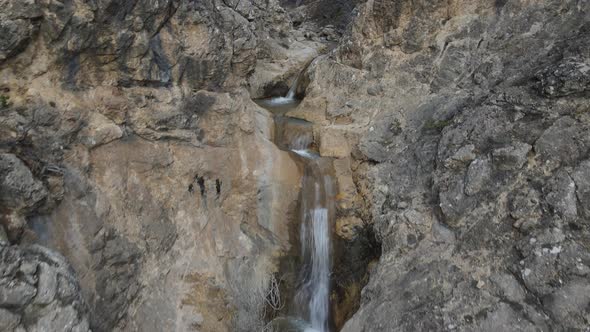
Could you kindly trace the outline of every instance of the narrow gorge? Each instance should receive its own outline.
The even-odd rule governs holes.
[[[475,331],[590,331],[590,1],[577,0],[0,0],[0,331],[117,331],[286,332]]]

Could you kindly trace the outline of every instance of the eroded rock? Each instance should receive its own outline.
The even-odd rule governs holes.
[[[74,272],[62,256],[48,249],[36,245],[23,247],[12,246],[0,244],[0,258],[3,266],[13,266],[14,269],[4,270],[0,279],[0,325],[4,330],[11,331],[27,330],[34,331],[56,331],[85,332],[90,331],[88,324],[88,309],[83,298]],[[63,283],[58,283],[57,278],[69,281],[72,285],[71,296],[67,298],[57,297],[56,294],[64,291]]]

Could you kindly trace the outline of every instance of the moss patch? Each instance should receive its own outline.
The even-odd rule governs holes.
[[[9,105],[9,97],[4,95],[0,95],[0,108],[7,108]]]
[[[433,130],[442,131],[442,129],[451,124],[451,121],[447,120],[433,121],[435,120],[428,120],[424,126],[425,129]]]

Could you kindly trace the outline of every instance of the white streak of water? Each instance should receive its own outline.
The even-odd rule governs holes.
[[[301,74],[301,72],[295,79],[293,83],[292,83],[288,92],[286,96],[286,98],[291,99],[291,100],[295,98],[295,96],[300,78]]]
[[[307,315],[310,331],[329,332],[329,316],[330,306],[329,299],[330,287],[331,247],[329,213],[327,206],[328,192],[332,186],[329,177],[319,172],[311,172],[304,183],[303,191],[305,196],[302,208],[302,221],[300,232],[302,254],[304,262],[302,280],[303,282],[296,294],[296,302]],[[316,161],[310,161],[311,164],[317,166]]]
[[[318,155],[314,154],[312,151],[304,149],[301,149],[297,150],[291,150],[295,153],[305,158],[312,159],[318,158]]]
[[[312,295],[309,307],[312,327],[321,331],[327,331],[327,327],[329,308],[329,281],[330,259],[330,240],[328,222],[328,211],[324,208],[315,208],[312,213],[313,244],[312,255],[311,283]]]
[[[278,97],[274,97],[267,100],[264,102],[269,106],[276,106],[292,104],[296,103],[296,97],[295,99],[298,84],[300,77],[300,73],[295,79],[291,85],[286,95],[284,96]]]
[[[265,102],[270,106],[285,105],[296,102],[295,101],[295,99],[291,97],[284,97],[280,96],[282,97],[275,97],[271,98]]]

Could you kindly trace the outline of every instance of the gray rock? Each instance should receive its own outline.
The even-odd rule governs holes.
[[[397,149],[398,139],[403,131],[399,120],[394,116],[385,116],[375,119],[368,131],[361,139],[359,146],[360,151],[369,159],[377,161],[384,161],[389,159],[393,150]]]
[[[0,266],[10,265],[15,261],[21,268],[8,273],[0,273],[0,330],[13,331],[45,331],[73,331],[74,326],[80,326],[79,331],[90,331],[84,323],[87,319],[87,309],[79,289],[68,298],[55,299],[55,294],[58,287],[57,278],[67,278],[76,282],[71,268],[60,255],[48,249],[38,246],[0,246]],[[38,274],[38,282],[30,284],[22,280],[23,275],[36,274]]]
[[[14,20],[8,20],[2,19],[0,22],[0,62],[5,60],[13,56],[22,51],[31,37],[33,28],[33,27],[29,21],[20,19]]]
[[[0,245],[9,245],[9,241],[8,236],[3,226],[0,225]]]
[[[470,196],[474,195],[484,189],[491,179],[491,174],[492,172],[490,159],[485,159],[477,159],[472,162],[471,163],[467,171],[465,183],[465,193]]]
[[[579,208],[586,218],[590,218],[590,160],[586,160],[577,167],[572,175],[572,177],[575,183],[576,190],[576,194],[579,204]]]
[[[43,14],[40,5],[34,1],[28,0],[23,1],[4,1],[0,4],[0,8],[3,14],[12,19],[26,18],[27,19],[36,19],[42,17]]]
[[[27,327],[28,331],[40,332],[45,331],[72,331],[74,327],[79,324],[78,313],[76,309],[73,306],[69,305],[64,307],[54,306],[54,309],[43,315],[32,325]]]
[[[551,127],[547,129],[535,143],[535,151],[552,170],[560,165],[574,165],[588,150],[590,146],[589,142],[590,138],[588,134],[588,129],[575,120],[569,117],[561,117],[553,123]]]
[[[4,153],[0,155],[0,204],[6,208],[14,210],[25,209],[32,209],[47,197],[47,191],[41,182],[34,178],[31,172],[23,162],[14,155]]]
[[[516,219],[520,219],[526,217],[540,217],[542,213],[540,206],[540,198],[538,192],[531,188],[526,188],[513,194],[511,198],[509,203],[510,213],[512,217]]]
[[[362,10],[357,21],[360,33],[354,39],[361,62],[356,68],[378,68],[379,81],[387,92],[373,108],[363,92],[355,94],[377,118],[395,114],[405,126],[388,153],[376,145],[371,146],[380,180],[371,191],[373,203],[381,208],[372,211],[376,230],[382,240],[383,256],[364,291],[360,309],[346,324],[342,331],[513,331],[585,330],[588,326],[581,311],[586,299],[582,296],[560,314],[551,312],[548,299],[572,282],[587,277],[588,234],[586,209],[586,161],[590,144],[587,93],[587,75],[584,70],[590,45],[586,37],[587,12],[575,10],[560,14],[551,6],[575,6],[575,1],[549,1],[539,6],[507,1],[497,2],[490,10],[490,16],[466,14],[474,12],[456,7],[461,14],[450,14],[453,24],[445,24],[444,3],[423,1],[376,1]],[[425,219],[430,231],[422,232],[424,239],[411,246],[405,245],[403,235],[415,231],[402,222],[404,211],[429,211],[434,215],[433,222]],[[451,260],[460,267],[432,273],[427,280],[415,280],[423,287],[440,286],[428,294],[421,294],[404,283],[403,277],[414,276],[425,264]],[[443,294],[448,285],[455,287],[452,296],[434,299],[435,305],[414,302],[415,298]],[[438,222],[452,230],[454,241],[446,241],[439,235]],[[572,37],[547,50],[543,45],[557,35]],[[325,83],[328,79],[316,78],[311,92],[318,93],[317,85],[330,86],[330,94],[338,88]],[[396,201],[409,202],[405,210],[397,209]],[[561,320],[568,310],[576,319]],[[435,146],[435,158],[431,158],[429,141]],[[376,132],[370,141],[378,142],[382,133]],[[377,67],[377,53],[386,66]],[[358,59],[347,54],[350,66]],[[381,51],[382,47],[391,48],[391,55]],[[523,52],[523,46],[532,49],[537,52]],[[432,22],[422,22],[427,14]],[[482,3],[470,2],[477,8]]]
[[[460,177],[455,183],[451,184],[448,189],[440,192],[439,196],[440,202],[440,206],[441,210],[445,217],[445,223],[453,225],[462,216],[465,210],[469,207],[471,203],[467,198],[464,192],[464,182]]]
[[[38,278],[38,291],[36,296],[34,300],[35,303],[45,305],[50,303],[54,298],[56,293],[57,283],[57,274],[55,270],[51,268],[45,263],[41,263],[38,268],[39,277]]]
[[[572,221],[576,219],[578,213],[576,191],[576,184],[566,171],[560,170],[548,183],[544,190],[546,193],[546,200],[558,215],[568,221]]]
[[[0,308],[0,331],[13,331],[19,325],[20,321],[20,317],[16,314],[15,314],[8,310]]]
[[[459,168],[464,167],[476,158],[477,156],[475,153],[475,147],[472,143],[462,147],[458,150],[449,158],[446,159],[444,165],[448,168]]]
[[[516,142],[518,143],[507,147],[496,149],[492,152],[493,163],[498,169],[503,170],[516,170],[521,168],[527,161],[527,155],[532,148],[529,144]]]
[[[36,294],[37,290],[35,287],[22,281],[14,280],[7,284],[2,285],[0,288],[0,306],[9,308],[20,307],[27,305]]]
[[[105,245],[100,246],[102,249],[93,255],[95,262],[94,266],[96,278],[96,291],[97,295],[92,303],[90,303],[93,313],[89,322],[93,329],[104,330],[111,329],[115,324],[124,314],[139,290],[138,276],[140,265],[138,261],[140,253],[137,247],[126,239],[120,236],[113,230],[98,233]],[[69,287],[66,283],[64,291],[67,293]]]
[[[367,88],[367,94],[371,96],[378,96],[382,94],[383,90],[383,86],[379,84],[375,84]]]
[[[536,224],[542,216],[542,212],[540,202],[541,202],[539,193],[535,190],[531,188],[525,188],[513,193],[509,197],[509,208],[511,217],[515,219],[514,227],[518,228],[525,232]]]
[[[547,296],[543,299],[543,303],[548,309],[555,320],[561,324],[567,325],[587,326],[588,320],[588,313],[587,309],[590,304],[590,282],[586,279],[576,279]]]
[[[43,15],[40,6],[33,1],[26,0],[24,1],[4,1],[0,2],[0,63],[9,58],[14,56],[23,51],[37,29],[37,25],[36,21]]]
[[[497,331],[522,331],[533,332],[538,330],[531,322],[520,318],[520,314],[513,309],[508,303],[499,303],[496,307],[492,308],[490,312],[486,313],[485,317],[478,325],[476,329],[478,331],[492,332]]]
[[[86,318],[83,318],[78,324],[73,327],[71,331],[74,332],[90,332],[92,331],[89,326],[89,324]]]
[[[58,274],[57,279],[57,295],[60,301],[67,303],[73,301],[78,294],[80,290],[74,280],[62,274]]]
[[[518,282],[511,274],[504,273],[502,274],[495,274],[490,277],[491,282],[497,287],[498,295],[499,296],[508,300],[512,302],[523,302],[526,297],[526,293],[523,287]]]
[[[546,97],[553,98],[561,97],[576,94],[581,94],[590,91],[590,62],[586,59],[574,57],[570,57],[550,67],[545,69],[537,75],[538,83],[538,88],[542,95]]]

